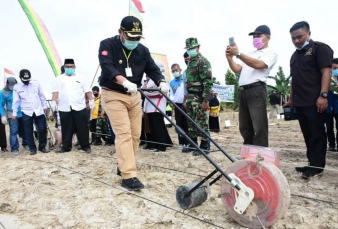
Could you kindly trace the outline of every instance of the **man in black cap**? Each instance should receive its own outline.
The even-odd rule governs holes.
[[[227,46],[226,55],[229,65],[233,72],[240,73],[239,83],[240,89],[239,114],[239,128],[245,144],[255,145],[268,147],[268,135],[267,102],[266,82],[270,72],[277,60],[277,53],[271,48],[267,46],[271,38],[271,33],[269,27],[265,25],[262,25],[257,27],[255,31],[248,34],[253,36],[253,45],[257,50],[245,54],[241,53],[236,43],[232,46]],[[237,63],[233,60],[233,56],[239,59],[244,63],[241,65]]]
[[[82,150],[86,153],[91,153],[91,149],[89,143],[88,113],[86,108],[86,104],[89,104],[90,109],[94,109],[94,101],[90,89],[87,85],[86,81],[82,75],[75,73],[75,63],[73,59],[65,59],[64,65],[65,73],[58,76],[54,85],[51,105],[51,109],[54,111],[58,108],[61,123],[62,141],[62,145],[61,149],[56,150],[56,153],[63,153],[71,151],[72,147],[72,139],[75,128],[80,146],[80,150]],[[56,109],[56,100],[58,100],[58,104]]]
[[[102,70],[100,84],[102,88],[101,100],[103,108],[108,116],[116,137],[115,141],[118,164],[123,179],[122,186],[130,190],[138,190],[144,188],[144,185],[136,178],[137,172],[135,161],[135,155],[138,149],[140,140],[142,111],[141,110],[141,96],[137,89],[141,84],[143,74],[146,73],[165,94],[169,91],[169,87],[166,83],[164,77],[152,58],[148,49],[139,42],[142,37],[142,24],[140,20],[132,16],[128,16],[122,19],[118,33],[120,35],[101,41],[99,49],[99,59]]]
[[[46,120],[47,104],[45,96],[39,83],[35,80],[31,80],[31,75],[30,71],[26,69],[22,69],[20,72],[20,78],[22,82],[16,84],[13,89],[13,102],[12,109],[13,107],[12,119],[13,121],[17,120],[18,113],[18,109],[21,102],[21,107],[25,132],[30,152],[30,155],[34,155],[38,152],[34,141],[33,132],[33,120],[39,135],[39,145],[38,150],[44,153],[50,152],[45,148],[47,141],[47,125]]]

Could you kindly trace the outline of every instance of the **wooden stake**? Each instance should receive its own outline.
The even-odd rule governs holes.
[[[100,66],[100,64],[99,64],[96,71],[91,84],[90,88],[92,88],[93,83],[95,79]]]

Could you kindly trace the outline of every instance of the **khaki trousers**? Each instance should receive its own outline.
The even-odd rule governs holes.
[[[141,103],[141,96],[139,92],[134,97],[127,94],[123,94],[118,92],[105,90],[102,90],[101,99],[102,107],[107,114],[116,137],[115,142],[116,151],[119,169],[120,169],[123,179],[129,179],[137,176],[137,170],[135,160],[135,156],[139,146],[140,141],[142,116]]]

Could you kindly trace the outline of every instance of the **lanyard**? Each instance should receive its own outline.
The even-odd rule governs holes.
[[[129,69],[129,62],[128,61],[130,56],[132,52],[131,50],[128,56],[127,56],[124,49],[122,48],[124,55],[127,61],[127,66]]]

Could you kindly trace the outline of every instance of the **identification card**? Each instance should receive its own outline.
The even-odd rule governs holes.
[[[132,72],[131,68],[127,67],[129,68],[125,68],[126,76],[128,77],[132,77],[133,75],[132,76]]]

